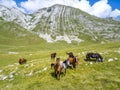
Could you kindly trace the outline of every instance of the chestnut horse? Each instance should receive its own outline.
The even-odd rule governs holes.
[[[55,63],[53,63],[52,62],[51,67],[54,66],[54,68],[55,76],[56,76],[58,80],[60,80],[60,76],[62,72],[65,76],[66,72],[66,68],[65,65],[61,60],[60,62],[60,58],[57,58]]]
[[[74,58],[70,57],[67,59],[69,62],[69,64],[73,66],[73,68],[77,68],[75,67],[79,64],[79,60],[77,56],[74,56]]]
[[[65,54],[69,55],[68,59],[64,61],[67,65],[67,66],[72,68],[70,65],[72,64],[73,68],[76,68],[76,67],[79,63],[79,61],[78,56],[74,56],[73,52],[70,52]]]
[[[23,64],[27,62],[27,60],[23,58],[20,58],[19,60],[19,64]]]

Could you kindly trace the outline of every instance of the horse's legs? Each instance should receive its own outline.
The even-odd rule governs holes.
[[[60,80],[60,72],[58,72],[57,75],[57,79]]]
[[[56,69],[54,72],[55,78],[57,76]]]
[[[86,57],[86,61],[90,60],[90,56],[88,54]]]
[[[57,79],[60,80],[60,74],[57,74]]]
[[[103,60],[102,59],[98,57],[97,59],[96,57],[96,62],[103,62]]]
[[[66,75],[66,70],[65,68],[64,75]]]
[[[74,62],[73,64],[73,68],[76,68],[76,66]]]

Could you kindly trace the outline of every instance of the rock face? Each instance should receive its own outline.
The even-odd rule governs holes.
[[[54,6],[47,8],[43,8],[32,14],[25,14],[15,8],[9,9],[3,6],[0,6],[0,18],[5,21],[9,22],[13,22],[16,23],[29,31],[39,36],[44,39],[48,42],[55,42],[59,40],[63,40],[67,42],[67,43],[71,43],[73,41],[81,42],[89,39],[95,41],[101,41],[112,40],[112,41],[116,40],[120,40],[120,22],[118,21],[113,20],[112,18],[104,19],[98,18],[94,16],[92,16],[78,9],[62,5],[54,5]]]

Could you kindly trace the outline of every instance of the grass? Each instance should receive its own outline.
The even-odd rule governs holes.
[[[105,42],[105,44],[100,44],[100,42],[90,41],[90,38],[86,36],[82,35],[82,38],[85,38],[85,41],[80,43],[73,42],[70,44],[65,43],[67,42],[61,41],[54,43],[47,43],[42,39],[32,33],[29,32],[25,30],[21,27],[11,22],[6,22],[0,21],[0,28],[1,26],[0,33],[0,90],[119,90],[120,88],[120,72],[119,74],[120,68],[119,64],[120,62],[120,42]],[[80,58],[80,65],[75,69],[77,70],[67,69],[67,71],[66,76],[61,76],[61,80],[57,80],[54,75],[54,71],[50,66],[51,63],[56,61],[54,61],[50,60],[50,55],[53,51],[57,53],[57,57],[61,57],[61,60],[65,60],[68,56],[67,57],[66,52],[70,52],[71,51]],[[85,54],[90,51],[95,52],[101,53],[104,58],[104,62],[102,63],[97,63],[93,61],[89,62],[84,61],[85,57]],[[23,57],[27,59],[27,63],[23,65],[19,65],[18,63],[18,59]],[[110,62],[108,61],[113,60]]]
[[[0,67],[0,79],[1,79],[2,75],[5,77],[3,78],[7,77],[5,80],[0,80],[0,85],[0,89],[3,90],[119,90],[120,88],[120,65],[119,67],[120,59],[120,53],[119,55],[120,47],[120,42],[112,43],[101,44],[97,43],[84,43],[78,44],[76,43],[68,44],[64,42],[57,42],[53,44],[49,43],[44,43],[44,42],[40,44],[26,45],[0,45],[0,62],[1,60]],[[59,57],[63,60],[67,58],[66,52],[68,52],[71,51],[80,58],[80,64],[76,69],[76,70],[67,69],[67,71],[66,76],[61,76],[61,80],[57,80],[54,76],[54,71],[55,70],[51,69],[50,64],[55,61],[50,61],[50,53],[55,52],[57,52],[57,57]],[[90,51],[97,52],[101,53],[104,58],[104,62],[102,63],[97,63],[93,61],[89,62],[84,61],[85,57],[85,53],[89,52]],[[24,57],[28,60],[26,64],[22,65],[18,65],[18,60],[20,57]],[[110,60],[112,57],[113,61],[112,62],[108,62],[109,58]],[[10,53],[8,52],[18,52],[16,53]]]

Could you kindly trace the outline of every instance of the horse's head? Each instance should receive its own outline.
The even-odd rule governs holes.
[[[66,52],[67,55],[70,55],[68,56],[73,58],[74,57],[73,52],[69,52],[69,53]]]

